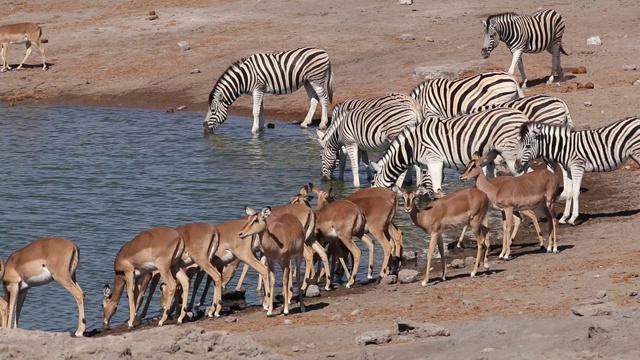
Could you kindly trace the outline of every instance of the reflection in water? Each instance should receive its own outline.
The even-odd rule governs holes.
[[[243,216],[245,204],[257,208],[284,204],[303,185],[310,181],[325,188],[331,186],[338,198],[352,193],[351,181],[320,183],[320,145],[314,140],[315,130],[303,131],[296,125],[282,123],[255,136],[247,130],[251,120],[231,117],[214,135],[202,135],[201,114],[179,113],[167,114],[159,111],[84,107],[4,107],[0,125],[0,201],[0,257],[6,260],[11,253],[39,237],[62,236],[74,241],[80,247],[80,262],[77,272],[78,280],[86,295],[87,330],[100,327],[102,286],[113,281],[113,261],[120,247],[143,230],[158,226],[178,226],[189,222],[204,221],[216,224]],[[56,283],[31,289],[21,316],[21,327],[46,330],[75,330],[77,311],[73,297]],[[423,251],[426,234],[414,228],[406,214],[399,211],[396,222],[405,233],[405,248]],[[112,324],[116,325],[126,321],[128,310],[124,296]],[[251,306],[260,303],[254,290],[247,290],[247,301]],[[254,289],[257,275],[251,270],[245,288]],[[380,248],[376,247],[377,267],[381,256]],[[159,299],[152,302],[152,309],[157,311]],[[360,274],[366,273],[364,260]]]

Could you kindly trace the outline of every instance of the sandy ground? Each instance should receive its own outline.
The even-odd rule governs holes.
[[[205,112],[207,96],[220,73],[236,60],[252,54],[309,45],[328,50],[335,74],[335,100],[379,95],[390,91],[409,92],[421,81],[414,74],[415,67],[448,65],[461,70],[507,69],[511,53],[502,44],[487,61],[481,61],[482,29],[479,20],[490,14],[507,11],[530,13],[549,4],[542,1],[522,2],[484,1],[481,5],[459,0],[435,2],[419,0],[407,7],[391,0],[351,1],[224,1],[184,0],[180,6],[171,1],[27,1],[14,0],[4,6],[2,23],[33,21],[43,26],[49,71],[41,72],[39,55],[34,51],[25,70],[1,73],[0,98],[7,104],[57,104],[165,108],[186,105],[188,111]],[[537,334],[557,349],[548,358],[633,358],[628,347],[607,345],[604,339],[634,342],[640,341],[640,330],[623,322],[628,316],[610,317],[614,325],[602,325],[604,337],[594,342],[589,321],[570,315],[575,304],[595,298],[599,292],[606,291],[606,300],[627,311],[638,306],[638,300],[628,292],[640,289],[638,277],[640,190],[637,166],[632,165],[610,173],[587,174],[582,188],[580,225],[559,227],[560,255],[540,253],[530,232],[522,236],[513,261],[499,261],[494,252],[490,270],[473,279],[468,277],[469,269],[452,270],[448,280],[422,289],[421,284],[373,285],[325,293],[319,300],[309,300],[308,312],[284,317],[269,318],[254,308],[234,315],[236,321],[203,320],[196,323],[202,328],[248,335],[275,353],[304,358],[445,358],[451,356],[482,359],[533,358],[544,350],[532,337]],[[623,69],[623,65],[637,64],[640,47],[639,2],[631,0],[569,1],[553,6],[566,20],[564,47],[571,55],[562,59],[564,68],[586,66],[586,74],[568,74],[566,83],[544,85],[551,63],[549,53],[524,56],[530,87],[525,94],[548,93],[567,101],[577,128],[594,128],[627,116],[637,116],[640,99],[639,72]],[[356,347],[354,337],[367,331],[393,329],[397,317],[443,325],[453,333],[450,338],[431,340],[397,337],[383,346]],[[306,94],[302,91],[284,97],[266,96],[265,107],[268,119],[300,122],[308,109]],[[250,115],[251,97],[243,96],[229,109],[233,114]],[[10,45],[9,62],[16,65],[23,56],[22,46]],[[601,46],[586,45],[590,36],[601,36]],[[191,50],[180,51],[177,41],[188,41]],[[579,83],[593,82],[594,89],[577,89]],[[158,20],[147,20],[149,10],[156,10]],[[401,40],[402,34],[412,34],[416,40]],[[454,252],[454,256],[465,257],[469,252]],[[580,333],[576,340],[569,328]],[[494,326],[504,329],[492,334]]]

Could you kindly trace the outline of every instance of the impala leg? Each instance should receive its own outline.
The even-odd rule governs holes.
[[[289,307],[290,287],[292,286],[290,282],[292,277],[291,274],[291,261],[285,260],[280,263],[283,272],[282,281],[283,287],[282,291],[283,299],[283,308],[282,312],[286,315],[290,314],[289,313]]]
[[[308,285],[312,270],[313,269],[314,253],[311,247],[305,244],[303,248],[303,256],[307,265],[305,267],[305,271],[303,283],[301,286],[305,289],[309,286]]]
[[[191,296],[188,307],[190,309],[194,309],[194,306],[199,307],[199,303],[198,305],[195,304],[195,300],[199,286],[200,286],[202,280],[206,274],[202,269],[200,269],[193,275],[194,283],[191,292]]]
[[[193,260],[198,264],[203,271],[205,273],[212,278],[214,283],[222,283],[223,279],[222,278],[222,274],[214,267],[209,258],[205,256],[201,258],[196,256]],[[209,311],[206,315],[208,317],[214,317],[214,307],[212,306]],[[215,297],[215,294],[212,294],[212,298]],[[188,287],[186,292],[188,295]]]
[[[84,299],[85,295],[75,278],[75,273],[73,276],[68,273],[63,272],[59,274],[53,274],[53,278],[73,296],[76,301],[78,309],[78,327],[75,333],[75,337],[82,337],[86,329],[86,324],[84,306]]]
[[[135,280],[133,271],[127,271],[125,274],[125,284],[127,292],[129,307],[129,319],[127,323],[129,328],[133,328],[136,316],[135,300],[134,292],[135,284]]]
[[[151,279],[151,273],[145,273],[137,278],[136,281],[136,310],[140,309],[142,304],[142,302],[144,299],[144,294]]]
[[[266,292],[270,294],[267,298],[265,295],[265,303],[263,307],[266,305],[267,315],[268,317],[273,316],[273,303],[275,296],[274,291],[275,293],[275,263],[269,260],[267,265],[268,273],[264,278],[265,284],[265,289],[270,289]],[[286,299],[284,302],[286,303]]]
[[[505,221],[506,225],[505,228],[506,246],[506,250],[505,254],[503,258],[508,261],[510,257],[510,247],[512,242],[511,235],[512,226],[513,218],[513,208],[508,207],[506,208],[505,209]]]
[[[344,235],[340,234],[339,236],[341,241],[353,256],[353,266],[351,274],[348,281],[346,285],[347,288],[350,288],[355,282],[356,277],[358,269],[362,254],[360,250],[351,237],[351,235]],[[365,241],[364,238],[367,235],[363,236],[363,241]]]
[[[47,70],[47,67],[45,57],[45,51],[43,47],[42,47],[40,43],[40,39],[38,39],[34,44],[40,53],[42,57],[43,65],[43,69],[41,70]]]
[[[153,293],[154,293],[156,289],[160,279],[160,277],[159,273],[152,273],[154,274],[149,273],[148,275],[151,280],[150,281],[149,290],[147,298],[144,306],[142,311],[140,315],[140,319],[144,319],[146,317],[148,309],[149,308]],[[146,273],[145,276],[147,275]]]
[[[443,238],[441,233],[438,233],[438,246],[441,258],[442,270],[442,280],[445,281],[446,279],[446,269],[445,252],[445,248]]]
[[[467,228],[466,224],[463,228],[457,243],[456,246],[458,248],[462,248],[462,245]]]
[[[384,255],[381,269],[379,275],[381,279],[389,274],[389,260],[391,256],[391,252],[392,248],[390,241],[385,234],[384,230],[376,227],[375,229],[369,229],[376,239],[382,248]],[[373,259],[370,260],[371,266],[371,270],[373,270]],[[389,224],[386,225],[389,226]]]
[[[182,297],[181,305],[180,314],[177,320],[177,323],[182,323],[184,318],[186,315],[188,300],[190,282],[188,277],[183,269],[179,268],[177,271],[174,270],[176,278],[180,285],[182,289],[182,294],[181,299]]]
[[[19,289],[17,293],[16,313],[15,317],[14,328],[18,328],[19,324],[19,320],[22,308],[26,299],[28,292],[29,288],[24,288],[26,289]]]
[[[482,225],[477,225],[474,230],[474,234],[476,239],[477,245],[477,252],[476,259],[473,270],[470,275],[471,277],[475,277],[480,264],[480,260],[482,256],[482,252],[485,242],[485,236]]]
[[[390,236],[393,240],[395,243],[395,256],[400,259],[402,258],[403,248],[403,234],[401,230],[397,228],[393,222],[390,225],[389,230]]]
[[[536,215],[535,211],[531,210],[524,210],[520,213],[530,218],[533,224],[536,231],[536,233],[540,242],[540,246],[544,248],[544,238],[541,231],[537,215]],[[513,236],[511,237],[515,236],[516,232],[514,229]]]
[[[8,316],[8,303],[2,298],[0,298],[0,327],[6,327],[6,324]]]
[[[300,308],[301,312],[305,312],[305,308],[303,299],[303,295],[301,286],[300,273],[301,264],[303,259],[299,256],[295,256],[296,275],[296,280],[298,287],[298,296]]]
[[[169,311],[171,307],[171,303],[173,300],[176,290],[176,281],[172,272],[170,269],[159,269],[161,279],[164,283],[166,292],[166,298],[163,302],[163,313],[161,318],[157,326],[162,326],[167,319]]]
[[[321,259],[326,273],[325,277],[326,281],[325,286],[325,290],[331,290],[331,277],[329,273],[330,271],[329,259],[325,250],[319,242],[315,241],[312,245],[312,247]]]
[[[374,250],[375,252],[373,240],[367,235],[363,235],[361,239],[366,246],[367,246],[369,254],[367,272],[367,276],[368,280],[373,278],[372,272],[373,274],[374,258]]]
[[[6,59],[7,47],[8,49],[9,42],[5,42],[3,43],[2,44],[2,48],[0,51],[0,55],[2,58],[3,62],[3,66],[0,72],[4,72],[8,70],[11,70],[11,68],[8,64],[7,60]]]
[[[437,240],[438,232],[436,231],[432,233],[429,241],[429,245],[427,257],[427,261],[425,273],[425,278],[422,283],[422,287],[427,286],[428,281],[429,283],[429,278],[432,258],[437,242]]]
[[[499,259],[503,259],[505,255],[507,246],[507,237],[506,220],[506,216],[504,210],[502,212],[502,224],[503,236],[502,247],[501,252],[499,256]]]
[[[31,41],[28,41],[25,43],[26,47],[26,54],[24,58],[17,68],[17,70],[20,70],[22,68],[23,64],[27,59],[31,53],[32,51],[31,45],[32,45]]]

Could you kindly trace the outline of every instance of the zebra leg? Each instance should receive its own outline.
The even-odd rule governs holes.
[[[442,189],[443,173],[443,168],[444,164],[441,162],[433,162],[428,164],[429,174],[432,180],[433,188],[434,192],[436,193],[436,197],[443,197],[444,193]]]
[[[522,80],[522,84],[521,89],[523,90],[527,88],[526,83],[527,85],[527,78],[525,72],[522,56],[520,59],[518,62],[518,66],[521,76]]]
[[[575,226],[575,221],[579,214],[579,199],[581,183],[583,175],[583,171],[581,171],[573,176],[573,185],[572,192],[573,190],[572,213],[571,217],[568,222],[568,223]],[[564,219],[564,214],[563,217]]]
[[[324,80],[318,82],[311,82],[311,85],[317,96],[316,99],[319,99],[321,106],[321,112],[322,110],[321,118],[320,129],[326,129],[328,125],[328,110],[329,98],[327,93],[324,88]],[[315,106],[314,111],[315,113]],[[317,107],[317,101],[316,104]]]
[[[512,61],[510,67],[508,71],[509,75],[513,76],[514,74],[516,65],[520,65],[519,64],[523,50],[524,49],[517,49],[519,50],[512,51]],[[524,76],[521,71],[521,75],[523,76],[523,81],[525,81]]]
[[[318,102],[318,97],[314,89],[310,83],[305,83],[304,86],[308,96],[310,100],[310,107],[307,115],[304,120],[301,124],[301,128],[307,128],[311,124],[313,116],[316,110]],[[326,127],[320,127],[320,129],[325,129]]]
[[[368,152],[363,150],[359,150],[359,155],[360,159],[364,165],[367,173],[367,180],[370,181],[373,179],[373,175],[371,171],[370,161],[369,159]]]
[[[346,164],[346,157],[347,155],[344,149],[344,147],[339,153],[339,160],[338,169],[339,167],[338,175],[338,179],[340,180],[344,180],[344,176]]]
[[[251,131],[254,133],[258,133],[260,131],[264,129],[263,112],[263,98],[264,92],[260,89],[254,89],[253,92],[253,113],[254,121],[253,126]]]
[[[359,174],[358,154],[359,150],[357,144],[352,144],[350,145],[346,145],[346,151],[348,156],[349,156],[352,169],[353,183],[354,187],[360,187]]]

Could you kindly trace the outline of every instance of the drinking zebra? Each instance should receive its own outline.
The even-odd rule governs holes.
[[[358,171],[358,154],[359,150],[370,152],[381,152],[387,149],[392,140],[407,127],[412,128],[421,121],[422,116],[419,110],[413,105],[405,103],[398,103],[379,107],[366,109],[356,109],[342,113],[341,118],[337,118],[340,123],[336,130],[324,137],[325,145],[322,151],[322,176],[324,180],[330,180],[332,171],[335,167],[339,151],[344,147],[351,161],[354,187],[360,187]]]
[[[319,142],[324,149],[326,140],[338,127],[344,118],[344,114],[348,111],[356,109],[362,109],[379,107],[399,103],[405,103],[420,108],[415,99],[406,94],[398,93],[390,93],[376,97],[367,99],[349,99],[335,105],[332,110],[331,123],[329,127],[326,131],[316,130]],[[338,179],[343,179],[346,161],[346,153],[343,148],[339,153],[339,157],[338,161],[339,171]],[[369,164],[369,157],[366,151],[359,151],[359,157],[365,165],[369,179],[373,178],[372,177]],[[330,169],[331,174],[335,167]]]
[[[278,95],[292,93],[304,86],[310,99],[310,105],[309,112],[300,127],[306,128],[311,122],[319,101],[322,107],[321,128],[326,128],[328,121],[328,103],[332,101],[333,93],[333,79],[330,60],[327,53],[321,49],[305,47],[286,51],[273,53],[259,53],[233,63],[219,78],[209,95],[209,108],[203,125],[206,131],[211,133],[226,120],[229,106],[242,94],[253,94],[253,112],[254,122],[251,131],[255,133],[264,129],[264,113],[263,98],[265,92]]]
[[[481,53],[484,59],[488,58],[493,49],[502,41],[508,46],[513,55],[511,64],[508,73],[513,75],[517,64],[521,73],[522,83],[522,89],[526,88],[527,79],[525,73],[523,62],[521,57],[523,53],[539,53],[546,50],[552,54],[552,65],[551,74],[546,85],[553,83],[556,70],[560,81],[565,81],[561,65],[560,52],[568,56],[562,45],[562,39],[565,27],[563,17],[553,10],[538,10],[533,15],[518,15],[512,12],[488,16],[487,20],[481,20],[484,27],[484,41]]]
[[[579,213],[579,197],[581,184],[584,172],[598,172],[611,171],[623,165],[630,157],[640,165],[640,117],[629,117],[596,129],[575,131],[569,126],[530,123],[522,125],[518,154],[518,165],[522,166],[538,156],[558,163],[563,166],[568,173],[571,183],[567,190],[569,194],[560,223],[568,223],[574,225]]]
[[[484,106],[500,104],[523,96],[516,80],[509,74],[502,72],[488,72],[468,77],[452,80],[444,78],[438,78],[425,81],[416,87],[411,94],[423,107],[425,118],[434,117],[445,119],[472,112],[478,108]]]

